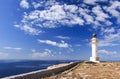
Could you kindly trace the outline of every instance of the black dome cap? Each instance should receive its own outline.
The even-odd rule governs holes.
[[[94,32],[93,37],[97,37],[96,32],[95,34]]]

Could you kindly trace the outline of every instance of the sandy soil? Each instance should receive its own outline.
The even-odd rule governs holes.
[[[70,70],[60,73],[60,74],[45,78],[43,79],[120,79],[120,62],[107,62],[93,63],[88,62],[90,63],[86,62],[88,63],[83,62],[85,63],[80,63],[74,68]]]

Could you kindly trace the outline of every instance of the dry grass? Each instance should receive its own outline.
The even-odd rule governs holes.
[[[102,62],[100,63],[79,63],[79,65],[75,68],[68,71],[66,71],[57,75],[54,75],[50,77],[42,78],[45,79],[120,79],[120,62]]]

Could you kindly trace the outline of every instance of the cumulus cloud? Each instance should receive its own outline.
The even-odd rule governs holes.
[[[119,16],[119,11],[115,10],[118,9],[120,6],[120,2],[116,0],[117,1],[110,1],[111,6],[107,7],[105,7],[103,8],[111,14],[113,15],[111,16]]]
[[[118,53],[115,51],[108,51],[104,49],[103,50],[99,50],[98,53],[101,54],[112,55],[116,55]]]
[[[106,21],[106,18],[109,18],[109,15],[103,12],[102,8],[99,6],[97,6],[93,8],[92,11],[96,16],[96,18],[95,16],[96,21],[102,21],[102,22]]]
[[[64,2],[53,0],[41,0],[43,1],[34,2],[33,0],[30,7],[33,8],[35,8],[35,10],[30,10],[27,12],[23,13],[23,17],[20,23],[21,26],[20,29],[23,28],[25,28],[27,24],[27,29],[27,30],[23,30],[31,33],[31,31],[29,30],[28,29],[31,29],[31,28],[35,30],[35,27],[38,27],[39,31],[42,28],[54,28],[64,26],[72,27],[70,26],[78,25],[82,26],[85,25],[90,24],[94,27],[107,26],[109,26],[113,24],[110,19],[112,18],[116,18],[119,22],[119,20],[118,16],[120,15],[119,9],[120,5],[120,3],[119,1],[107,0],[82,0],[84,1],[80,3],[79,0],[75,2],[77,2],[82,5],[72,4],[67,4]],[[25,0],[22,0],[20,4],[25,3],[28,5],[30,4]],[[108,5],[100,4],[98,3],[105,2],[110,4]],[[88,5],[86,4],[94,4],[94,6]],[[38,9],[41,8],[43,9]],[[112,15],[113,17],[110,16]],[[27,6],[26,8],[28,8]]]
[[[56,46],[62,48],[67,48],[71,46],[69,44],[64,42],[64,41],[59,42],[61,43],[54,42],[56,41],[46,40],[39,40],[38,38],[38,42],[41,43],[50,44],[48,45]]]
[[[14,47],[7,47],[9,46],[3,48],[9,50],[14,50],[18,51],[22,50],[22,48]]]
[[[70,37],[66,36],[56,36],[56,38],[63,39],[70,39]]]
[[[114,0],[116,1],[110,1],[110,6],[105,7],[107,6],[105,6],[103,7],[105,11],[109,12],[112,16],[116,18],[118,23],[120,23],[120,18],[119,20],[120,12],[119,11],[120,7],[119,9],[120,5],[120,1]]]
[[[76,9],[74,9],[78,6],[73,5],[64,5],[54,4],[56,5],[52,5],[49,9],[41,10],[35,10],[26,15],[25,13],[24,17],[26,18],[22,18],[27,22],[28,21],[29,23],[29,20],[32,24],[33,25],[40,26],[38,27],[44,28],[42,27],[47,28],[52,28],[59,27],[59,24],[65,25],[68,24],[66,25],[71,25],[72,23],[72,25],[76,24],[83,25],[84,21],[81,17],[77,17],[79,16],[73,14],[74,11],[75,13]],[[67,6],[67,8],[65,7]]]
[[[28,9],[29,7],[29,2],[28,4],[27,0],[21,0],[20,5],[22,8]]]

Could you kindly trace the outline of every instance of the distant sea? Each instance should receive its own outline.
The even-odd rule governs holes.
[[[0,78],[6,77],[9,76],[16,75],[29,72],[38,70],[45,69],[49,66],[58,64],[63,63],[67,63],[76,61],[74,60],[0,60]]]

